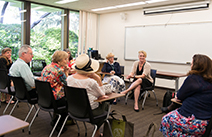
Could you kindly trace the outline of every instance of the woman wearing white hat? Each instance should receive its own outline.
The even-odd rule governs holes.
[[[98,102],[94,102],[94,100],[107,98],[109,97],[104,94],[107,93],[105,92],[110,92],[110,88],[109,86],[108,91],[106,91],[106,86],[102,84],[101,79],[95,72],[98,70],[99,66],[99,62],[95,60],[89,58],[88,55],[84,54],[79,56],[76,58],[75,66],[74,67],[77,73],[68,77],[67,80],[67,85],[73,87],[83,88],[86,89],[90,103],[91,107],[93,111],[94,116],[102,114],[105,110],[105,106],[103,102],[103,104],[99,104]],[[99,129],[103,122],[101,122],[97,124],[98,128],[98,129],[95,135],[95,137],[97,137],[101,136]]]

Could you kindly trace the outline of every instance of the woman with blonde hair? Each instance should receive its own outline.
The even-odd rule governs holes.
[[[132,83],[128,89],[120,93],[122,94],[126,94],[130,91],[134,89],[134,111],[139,112],[138,101],[138,99],[140,94],[140,90],[143,86],[143,88],[151,86],[153,84],[153,80],[150,74],[151,72],[151,65],[146,60],[147,54],[144,50],[138,52],[138,56],[139,60],[134,62],[132,67],[131,72],[127,77],[127,79],[132,78],[134,78],[134,82]]]
[[[101,82],[105,83],[109,83],[111,86],[111,90],[116,93],[121,92],[125,90],[125,84],[124,80],[120,78],[121,72],[120,66],[119,63],[114,61],[114,55],[113,53],[109,53],[106,57],[107,61],[108,62],[104,63],[103,68],[100,70],[103,72],[111,73],[109,75],[107,74],[105,75],[103,81]],[[115,100],[113,104],[116,104],[116,100]]]

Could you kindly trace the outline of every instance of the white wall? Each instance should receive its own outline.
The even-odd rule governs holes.
[[[144,15],[142,9],[138,10],[119,12],[115,13],[103,14],[99,16],[98,29],[99,27],[98,34],[98,42],[99,52],[101,53],[102,57],[105,57],[109,52],[113,52],[118,58],[118,62],[122,65],[125,66],[125,74],[128,74],[130,72],[132,64],[133,61],[128,61],[124,60],[124,51],[125,31],[125,27],[128,26],[151,25],[160,24],[174,23],[178,23],[199,22],[212,21],[212,10],[210,7],[209,9],[192,11],[180,12],[169,13],[161,14],[148,15]],[[190,67],[189,65],[169,64],[163,63],[156,63],[150,62],[152,67],[152,68],[156,69],[160,71],[177,72],[182,73],[186,73],[189,71]],[[156,80],[156,85],[165,87],[174,88],[174,81],[159,79]],[[126,20],[122,20],[120,14],[121,13],[126,13]],[[180,78],[180,85],[181,85],[183,81],[186,78]],[[139,50],[144,50],[146,49],[142,49],[142,42]],[[158,56],[160,56],[160,51],[158,51]],[[180,52],[178,56],[183,56]],[[212,43],[212,39],[208,41]],[[147,54],[147,61],[148,59],[148,52]]]

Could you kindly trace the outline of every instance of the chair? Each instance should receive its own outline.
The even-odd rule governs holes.
[[[37,76],[41,76],[41,72],[46,65],[46,61],[43,59],[34,59],[36,60],[32,60],[31,63],[32,67],[31,65],[31,69],[33,73],[33,75]]]
[[[119,77],[123,79],[124,81],[124,66],[120,66],[121,71],[121,75]]]
[[[158,101],[156,95],[154,91],[155,83],[156,71],[158,70],[151,69],[151,74],[150,74],[153,79],[153,83],[152,86],[144,88],[141,88],[140,93],[139,100],[144,96],[143,102],[142,105],[142,110],[144,109],[144,105],[148,94],[149,94],[148,90],[149,92],[151,90],[153,93],[155,97],[156,101],[156,106],[158,106]],[[129,91],[126,96],[125,103],[126,104],[127,104],[127,100],[129,95]]]
[[[14,87],[12,87],[10,86],[10,82],[9,78],[7,74],[7,71],[3,69],[0,69],[0,77],[1,75],[0,82],[0,92],[9,94],[10,96],[11,94],[11,97],[8,104],[6,106],[3,112],[4,115],[11,102],[14,97],[15,93]],[[1,100],[0,102],[0,108],[1,106]]]
[[[14,84],[15,92],[16,93],[15,96],[17,100],[11,111],[9,115],[11,115],[13,112],[18,103],[18,102],[22,102],[27,103],[30,109],[24,121],[28,121],[27,120],[33,109],[35,106],[35,110],[36,108],[35,103],[36,105],[38,101],[37,97],[35,98],[31,98],[29,94],[25,85],[25,83],[22,77],[18,77],[10,76],[9,74],[10,79],[12,80]],[[33,120],[31,120],[31,123],[33,123]],[[30,127],[29,129],[29,135],[30,133]],[[30,103],[31,107],[29,105]],[[24,133],[24,130],[23,131]]]
[[[67,110],[66,106],[58,107],[56,103],[55,99],[53,95],[52,89],[49,82],[43,81],[35,80],[36,90],[37,88],[38,100],[38,105],[39,107],[36,112],[33,118],[33,122],[37,114],[40,112],[40,108],[41,110],[49,112],[49,113],[52,119],[51,111],[52,112],[56,113],[59,116],[49,136],[50,137],[51,137],[61,117],[62,116],[58,113],[62,112],[67,111]],[[65,120],[61,128],[59,134],[58,132],[58,137],[59,137],[65,124],[66,120]],[[30,123],[29,128],[31,127],[32,123]]]
[[[211,133],[212,127],[212,115],[210,119],[210,120],[206,128],[206,130],[202,137],[209,137]]]
[[[110,125],[108,119],[109,114],[111,107],[111,105],[109,105],[109,109],[102,114],[94,117],[92,111],[88,97],[86,89],[81,88],[77,88],[66,86],[64,88],[68,106],[68,113],[71,118],[77,121],[82,121],[84,124],[86,130],[85,131],[85,136],[87,136],[87,129],[85,123],[85,122],[92,123],[90,124],[94,125],[94,130],[92,136],[93,137],[95,134],[97,130],[97,126],[96,124],[98,119],[105,119],[105,120],[108,124],[110,131],[110,132],[113,137]],[[80,132],[78,124],[77,123],[78,131],[78,136],[80,136]],[[112,104],[113,100],[110,100],[110,104]]]

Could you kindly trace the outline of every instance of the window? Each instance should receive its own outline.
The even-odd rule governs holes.
[[[21,11],[21,2],[17,1],[10,0],[9,2],[5,0],[6,1],[0,1],[0,9],[1,13],[0,18],[0,49],[2,49],[6,47],[8,47],[12,49],[12,59],[13,61],[17,59],[18,57],[18,51],[21,45],[21,21],[20,17],[22,13],[23,15],[23,11]]]

